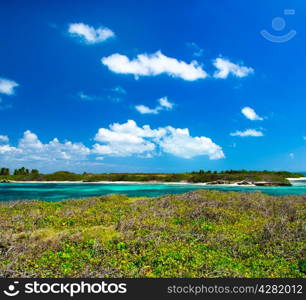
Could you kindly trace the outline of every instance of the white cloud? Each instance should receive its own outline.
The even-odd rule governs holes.
[[[255,110],[250,107],[244,107],[241,111],[244,116],[250,120],[263,120],[263,118],[257,115],[255,111]]]
[[[248,129],[244,131],[237,131],[233,133],[230,133],[231,136],[235,136],[246,137],[250,136],[255,137],[261,137],[265,135],[260,131],[258,131],[254,129]]]
[[[144,105],[136,105],[135,108],[139,113],[144,114],[158,114],[160,109],[161,108],[157,107],[153,109],[150,108]]]
[[[134,154],[140,154],[148,152],[154,151],[156,145],[146,138],[153,137],[157,134],[155,131],[151,130],[149,126],[138,127],[134,120],[128,120],[128,122],[121,124],[115,123],[109,126],[111,129],[100,128],[94,139],[98,142],[103,143],[103,145],[99,144],[95,144],[93,150],[96,153],[101,155],[118,156],[130,156]]]
[[[101,59],[102,64],[106,65],[110,70],[116,73],[127,74],[133,74],[136,78],[140,76],[154,76],[159,75],[164,73],[170,75],[168,76],[177,77],[188,81],[192,81],[203,78],[206,78],[208,75],[202,68],[197,61],[193,61],[189,64],[183,61],[179,61],[174,58],[168,57],[161,53],[161,51],[157,51],[156,53],[150,55],[146,54],[138,54],[136,59],[131,60],[126,56],[117,53],[107,57]]]
[[[101,100],[101,97],[100,97],[96,95],[90,95],[85,93],[81,91],[82,92],[79,92],[77,96],[78,96],[79,99],[86,101],[90,101]]]
[[[180,157],[188,159],[196,156],[203,155],[207,155],[211,160],[220,159],[225,157],[221,147],[214,143],[210,138],[204,137],[194,137],[190,136],[189,129],[185,128],[186,129],[174,128],[169,126],[166,127],[167,133],[161,140],[159,144],[164,152]]]
[[[28,130],[24,132],[24,135],[22,139],[20,139],[19,144],[19,148],[27,150],[41,150],[43,149],[43,145],[39,139],[38,139],[37,135]]]
[[[1,156],[3,154],[14,154],[20,152],[22,152],[15,147],[12,147],[8,145],[0,145],[0,152]]]
[[[115,36],[114,32],[108,28],[104,27],[95,28],[86,24],[82,23],[73,23],[69,25],[68,31],[71,35],[79,37],[88,44],[94,44],[103,42],[108,39]]]
[[[82,91],[77,94],[77,98],[78,98],[83,101],[95,101],[108,100],[118,104],[120,102],[124,99],[120,96],[124,95],[125,91],[124,89],[120,90],[119,87],[117,87],[113,89],[107,89],[108,92],[110,92],[106,95],[102,95],[88,94]]]
[[[225,79],[231,74],[235,76],[240,78],[245,77],[253,73],[254,73],[254,69],[250,67],[243,66],[236,64],[235,64],[228,60],[220,57],[218,58],[217,58],[213,61],[213,65],[218,69],[214,74],[215,79],[216,78]]]
[[[0,158],[5,161],[53,161],[72,160],[76,160],[76,161],[85,159],[90,152],[90,149],[89,149],[81,143],[73,143],[69,141],[62,143],[61,144],[57,138],[55,138],[48,143],[44,144],[40,141],[37,135],[28,130],[27,130],[19,141],[18,146],[16,147],[8,145],[0,145],[0,154],[5,155]]]
[[[85,146],[84,144],[80,143],[74,143],[70,141],[65,141],[64,143],[60,143],[58,139],[56,138],[55,138],[47,144],[44,145],[45,151],[54,154],[49,156],[53,157],[52,156],[56,159],[81,160],[86,159],[87,157],[90,153],[90,149]]]
[[[173,103],[169,102],[167,97],[163,97],[159,99],[160,106],[163,108],[165,108],[171,110],[173,107]]]
[[[15,88],[18,87],[18,83],[17,83],[14,81],[8,79],[2,78],[0,78],[0,93],[7,95],[13,95],[15,92]]]
[[[122,157],[135,156],[144,158],[148,158],[165,153],[188,159],[196,156],[205,155],[210,159],[220,159],[225,157],[221,147],[216,144],[209,138],[201,136],[197,137],[191,137],[188,129],[174,128],[170,126],[153,129],[148,125],[138,126],[134,120],[129,120],[123,124],[115,123],[110,125],[109,128],[100,128],[94,138],[96,143],[90,148],[86,147],[83,143],[74,143],[70,141],[61,142],[56,138],[46,143],[42,142],[37,135],[29,130],[25,131],[22,137],[18,142],[17,146],[10,145],[8,137],[1,136],[4,143],[0,143],[0,164],[13,166],[14,167],[24,163],[42,167],[51,166],[60,168],[83,162],[101,161],[106,157]]]
[[[135,121],[129,120],[128,122],[121,124],[117,123],[110,125],[110,129],[100,128],[95,137],[96,141],[104,144],[95,144],[93,151],[99,155],[118,156],[144,155],[150,157],[157,153],[157,151],[168,153],[183,158],[190,158],[201,155],[207,155],[211,159],[219,159],[225,157],[221,147],[214,143],[210,138],[204,137],[191,137],[187,128],[184,129],[176,128],[169,126],[156,129],[151,129],[149,124],[139,128]]]
[[[142,114],[158,114],[160,111],[165,110],[171,110],[173,107],[173,103],[169,102],[168,98],[167,97],[163,97],[159,99],[158,100],[159,105],[154,108],[150,108],[144,105],[137,105],[136,104],[135,109]]]
[[[0,143],[8,143],[9,141],[9,140],[8,136],[4,135],[0,135]]]

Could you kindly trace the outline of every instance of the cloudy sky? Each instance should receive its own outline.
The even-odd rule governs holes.
[[[175,172],[179,171],[237,169],[306,170],[306,114],[305,5],[302,1],[257,1],[252,4],[246,1],[160,1],[0,1],[0,167],[19,167],[38,168],[45,172],[60,170],[103,172]]]

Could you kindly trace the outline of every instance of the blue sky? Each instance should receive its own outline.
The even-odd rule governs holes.
[[[176,172],[202,169],[211,170],[236,169],[306,170],[306,136],[305,113],[306,109],[305,8],[303,1],[257,1],[252,4],[246,1],[113,1],[1,1],[0,9],[0,166],[37,168],[46,172],[61,170],[101,172]],[[267,39],[260,33],[264,29],[274,37],[286,38],[288,33],[297,32],[287,41],[277,43]]]

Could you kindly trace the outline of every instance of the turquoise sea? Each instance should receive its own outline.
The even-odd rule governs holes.
[[[8,183],[10,184],[0,183],[0,201],[27,200],[34,199],[48,201],[56,201],[73,198],[84,198],[94,196],[100,196],[110,194],[124,194],[133,197],[154,197],[166,194],[175,194],[184,193],[200,189],[207,189],[225,191],[251,192],[260,191],[266,194],[279,196],[282,195],[299,195],[306,194],[306,186],[284,187],[254,187],[232,186],[203,186],[188,184],[184,185],[162,184],[108,184],[86,183]]]

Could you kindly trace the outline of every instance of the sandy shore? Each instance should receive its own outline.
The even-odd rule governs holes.
[[[165,185],[190,185],[211,186],[245,186],[243,187],[252,186],[257,186],[253,184],[245,185],[239,185],[238,183],[224,184],[208,184],[204,182],[200,183],[179,182],[168,182],[148,181],[143,182],[141,181],[97,181],[93,182],[75,181],[10,181],[10,183],[23,183],[36,184],[43,183],[41,184],[52,183],[73,183],[94,184],[129,184],[133,185],[137,184],[142,185],[148,184]]]

